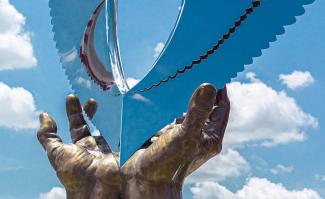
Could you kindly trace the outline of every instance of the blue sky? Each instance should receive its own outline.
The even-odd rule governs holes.
[[[325,120],[325,111],[323,104],[325,97],[324,83],[325,71],[325,45],[323,41],[325,36],[325,1],[317,0],[314,4],[306,7],[306,14],[299,18],[295,25],[286,28],[286,34],[279,37],[277,41],[249,66],[229,86],[233,110],[225,142],[224,152],[191,177],[185,185],[184,198],[216,198],[221,195],[225,198],[258,198],[259,191],[265,189],[272,193],[282,193],[289,198],[313,198],[325,198],[325,161],[323,153],[325,149],[323,127]],[[46,155],[36,139],[37,122],[36,117],[40,111],[47,111],[57,120],[59,132],[65,142],[70,142],[65,112],[65,96],[72,91],[58,58],[51,30],[48,1],[34,0],[25,1],[11,0],[0,0],[0,16],[7,16],[0,20],[0,38],[7,38],[9,48],[0,46],[0,60],[13,56],[8,62],[0,61],[0,132],[2,139],[0,139],[0,198],[53,198],[60,199],[61,189],[52,189],[61,186],[47,160]],[[121,52],[126,76],[141,80],[155,60],[155,55],[166,41],[178,13],[179,1],[167,0],[162,2],[145,0],[139,2],[120,0],[119,21]],[[20,112],[9,107],[13,104],[18,104],[24,107]]]

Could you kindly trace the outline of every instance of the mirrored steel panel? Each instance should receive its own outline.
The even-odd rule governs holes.
[[[50,0],[50,4],[54,36],[62,64],[73,88],[83,101],[90,97],[95,98],[99,104],[98,112],[93,121],[95,125],[109,142],[113,150],[118,150],[119,137],[121,141],[121,165],[142,145],[159,130],[179,116],[186,112],[188,101],[196,87],[205,82],[213,83],[217,88],[221,88],[240,72],[244,70],[244,66],[253,63],[253,58],[262,56],[262,50],[270,47],[270,43],[277,40],[277,36],[285,33],[285,26],[296,23],[296,16],[302,15],[305,11],[303,6],[314,2],[314,0],[202,0],[183,0],[178,18],[163,51],[150,71],[135,87],[129,91],[123,73],[118,46],[117,23],[117,0]]]
[[[97,128],[106,138],[113,150],[118,150],[120,134],[121,124],[122,98],[121,93],[127,92],[128,88],[124,79],[119,56],[116,21],[116,1],[91,0],[50,0],[49,4],[50,5],[54,37],[62,65],[71,84],[73,89],[83,102],[90,98],[94,98],[98,101],[99,109],[93,120],[93,122]]]
[[[217,88],[221,88],[240,72],[247,65],[252,64],[254,57],[262,56],[262,50],[269,48],[271,42],[276,41],[277,36],[285,33],[284,26],[297,22],[295,17],[304,14],[303,5],[311,4],[314,0],[263,0],[259,1],[245,0],[202,0],[198,1],[192,0],[184,0],[180,15],[176,26],[164,50],[152,69],[143,80],[126,94],[124,101],[121,153],[121,165],[125,162],[142,144],[167,124],[183,114],[187,109],[188,101],[196,87],[205,82],[213,83]]]

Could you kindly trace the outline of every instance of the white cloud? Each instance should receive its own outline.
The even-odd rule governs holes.
[[[232,149],[228,149],[223,152],[210,160],[201,167],[191,175],[187,178],[187,183],[191,183],[207,181],[220,181],[226,178],[227,177],[237,177],[244,173],[249,171],[250,169],[249,163],[236,151]]]
[[[255,73],[251,72],[249,72],[246,74],[246,78],[252,82],[261,82],[257,77]]]
[[[17,87],[19,88],[11,88],[5,84],[0,82],[0,127],[13,128],[18,130],[21,129],[36,129],[38,126],[38,120],[37,120],[39,112],[35,110],[36,108],[33,96],[31,93],[23,88]]]
[[[50,190],[50,191],[46,193],[42,193],[40,194],[38,199],[66,199],[66,193],[64,188],[55,187]]]
[[[164,48],[165,44],[161,42],[157,43],[154,49],[154,57],[155,59],[159,57],[160,54]]]
[[[260,143],[264,146],[271,146],[279,144],[286,144],[292,142],[305,140],[305,134],[304,130],[308,128],[316,128],[318,125],[317,119],[305,112],[299,107],[294,98],[290,97],[283,91],[277,91],[258,80],[254,74],[247,75],[254,82],[247,83],[233,82],[228,85],[228,91],[231,104],[231,108],[230,117],[224,142],[226,146],[241,145],[245,143]]]
[[[79,78],[76,78],[76,83],[79,84],[79,85],[89,89],[91,88],[91,81],[81,77],[77,77]]]
[[[291,74],[282,74],[279,76],[279,80],[290,89],[294,90],[299,88],[306,87],[314,83],[315,81],[313,77],[310,72],[306,71],[298,71],[294,70]]]
[[[223,186],[217,183],[213,182],[196,183],[195,186],[190,189],[193,194],[194,199],[262,199],[260,198],[267,199],[322,199],[317,192],[313,190],[305,188],[301,190],[289,190],[281,184],[277,184],[273,183],[266,179],[256,178],[251,178],[243,188],[235,193],[232,192]]]
[[[276,174],[285,173],[293,173],[291,172],[295,169],[294,168],[291,164],[290,166],[281,165],[283,164],[278,164],[276,167],[271,169],[271,172],[276,175]]]
[[[30,33],[23,30],[25,23],[25,17],[18,11],[16,9],[8,0],[0,0],[0,70],[8,70],[17,69],[30,68],[36,66],[37,62],[36,58],[34,57],[33,48],[31,42]]]
[[[127,81],[127,85],[128,84],[130,88],[132,88],[137,84],[138,84],[140,80],[139,79],[131,78],[133,77],[128,77],[126,81]]]
[[[200,183],[196,183],[195,186],[190,189],[193,195],[193,198],[196,199],[236,199],[236,198],[235,194],[230,191],[225,187],[215,182],[206,181],[208,182]]]

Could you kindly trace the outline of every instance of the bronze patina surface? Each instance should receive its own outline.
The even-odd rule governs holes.
[[[88,198],[101,199],[117,199],[121,198],[130,199],[177,199],[182,198],[182,188],[185,178],[211,158],[221,152],[222,142],[229,116],[230,106],[226,87],[218,91],[210,84],[202,84],[194,93],[190,101],[187,114],[177,119],[175,123],[169,124],[143,145],[123,166],[119,168],[119,153],[112,152],[104,138],[100,136],[92,136],[82,114],[83,109],[91,119],[97,110],[97,102],[91,98],[82,108],[77,95],[68,95],[66,103],[66,108],[69,121],[72,144],[64,144],[58,135],[55,122],[46,112],[40,115],[41,127],[37,134],[40,142],[46,150],[50,162],[66,190],[68,199],[84,199]]]

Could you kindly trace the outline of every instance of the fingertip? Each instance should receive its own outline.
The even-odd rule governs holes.
[[[77,96],[73,94],[69,94],[66,99],[66,109],[68,116],[72,114],[79,113],[83,112],[82,111],[80,103],[78,96]]]
[[[39,122],[40,120],[41,125],[44,125],[48,123],[53,121],[51,117],[50,117],[48,113],[44,112],[42,113],[41,113],[39,117]]]
[[[66,99],[66,103],[67,105],[71,103],[75,102],[79,100],[77,96],[74,94],[71,94],[67,95]]]
[[[216,95],[217,91],[214,85],[209,83],[203,83],[205,84],[201,84],[198,90],[198,95],[202,98],[209,100],[210,99],[214,96]]]
[[[77,96],[76,95],[71,93],[72,94],[67,95],[67,100],[71,98],[76,98]]]
[[[93,110],[97,110],[98,106],[98,104],[96,100],[92,98],[90,99],[84,104],[84,108]]]
[[[69,94],[66,98],[66,103],[74,103],[79,102],[79,99],[77,95],[73,94]]]
[[[39,116],[39,120],[42,124],[43,122],[45,117],[49,116],[48,115],[48,114],[44,112],[40,114]]]
[[[228,106],[229,102],[230,104],[227,92],[227,88],[225,85],[223,88],[218,90],[217,96],[216,99],[216,103],[214,104],[219,105],[224,105],[225,102]]]
[[[88,101],[89,104],[97,106],[97,102],[94,98],[90,98]]]
[[[214,85],[206,83],[199,86],[194,93],[189,104],[189,108],[184,121],[183,121],[182,125],[186,130],[184,131],[193,132],[197,132],[201,131],[202,127],[209,115],[213,108],[215,101],[217,93],[216,89],[215,89]]]
[[[228,98],[227,90],[227,86],[225,85],[221,90],[221,98],[223,99]]]
[[[98,105],[96,100],[92,98],[90,99],[83,105],[83,109],[89,118],[90,118],[91,120],[97,111]]]
[[[43,134],[50,132],[55,132],[57,131],[57,127],[55,122],[48,113],[41,113],[39,117],[40,123],[40,127],[37,133],[37,135],[38,137],[42,135]]]
[[[195,92],[192,97],[191,103],[190,104],[190,108],[193,108],[194,105],[197,108],[205,110],[210,109],[211,109],[215,101],[217,93],[216,89],[213,84],[205,83],[203,84],[201,84],[197,90]]]
[[[98,106],[98,104],[96,100],[92,98],[88,100],[90,101],[88,101],[89,103],[89,107],[90,105],[93,109],[97,110]]]
[[[200,85],[199,89],[203,91],[204,92],[216,92],[216,89],[214,85],[210,83],[204,83]]]

